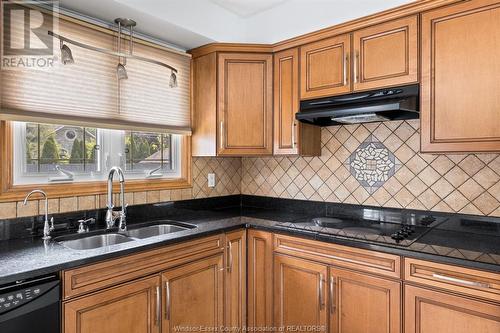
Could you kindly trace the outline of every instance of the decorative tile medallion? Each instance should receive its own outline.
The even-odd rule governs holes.
[[[387,180],[393,176],[401,164],[395,157],[393,153],[381,142],[376,139],[373,135],[370,135],[351,155],[345,163],[349,169],[351,174],[370,194],[374,192],[384,184]]]

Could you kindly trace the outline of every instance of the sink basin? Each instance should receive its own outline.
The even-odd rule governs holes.
[[[121,234],[113,233],[108,233],[106,234],[84,237],[76,239],[60,241],[60,244],[68,248],[75,250],[87,250],[94,249],[117,244],[133,241],[133,240],[126,236]]]
[[[134,229],[128,231],[127,233],[129,237],[141,239],[177,232],[189,229],[195,228],[195,226],[189,225],[162,224],[153,225]]]

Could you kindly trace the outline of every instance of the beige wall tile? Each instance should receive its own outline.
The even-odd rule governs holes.
[[[59,199],[49,199],[48,202],[48,214],[55,214],[59,213]],[[44,214],[44,209],[45,201],[43,200],[39,200],[39,210],[40,214]]]
[[[77,211],[78,207],[77,197],[69,197],[67,198],[61,198],[59,202],[60,208],[59,207],[60,213],[68,212]]]
[[[31,200],[30,202],[29,200],[25,206],[22,201],[18,202],[17,203],[17,217],[23,217],[34,216],[38,215],[38,200]]]
[[[96,196],[94,195],[90,196],[79,196],[77,200],[78,210],[92,210],[96,208]]]
[[[0,219],[4,219],[15,218],[17,214],[17,207],[16,202],[8,202],[4,203],[0,203]]]
[[[160,191],[148,191],[147,194],[147,203],[156,203],[160,202]]]
[[[133,195],[133,203],[134,205],[145,204],[147,203],[147,197],[146,192],[134,192]]]

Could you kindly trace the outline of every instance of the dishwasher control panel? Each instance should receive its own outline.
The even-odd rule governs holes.
[[[44,281],[36,281],[40,283],[35,284],[28,282],[21,281],[14,284],[0,288],[0,314],[4,313],[18,307],[35,299],[41,295],[52,289],[60,283],[57,281],[52,281],[48,282]]]

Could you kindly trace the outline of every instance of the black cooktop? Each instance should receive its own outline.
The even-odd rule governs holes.
[[[423,213],[417,213],[388,211],[371,209],[363,209],[351,215],[346,215],[342,214],[329,216],[301,218],[292,222],[281,222],[278,226],[290,229],[299,229],[303,231],[308,231],[321,234],[332,235],[339,237],[351,238],[364,241],[403,246],[408,246],[424,235],[433,228],[447,220],[446,218]]]

